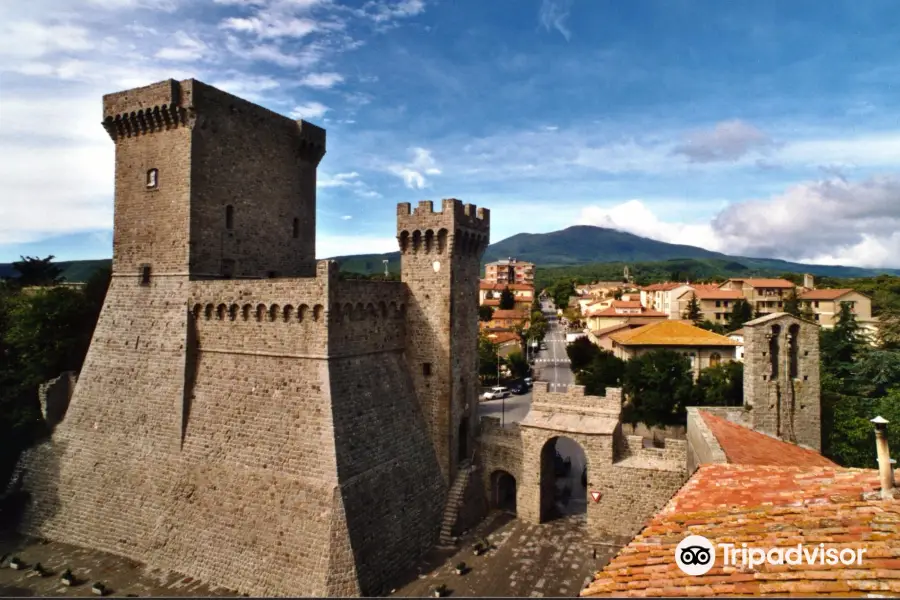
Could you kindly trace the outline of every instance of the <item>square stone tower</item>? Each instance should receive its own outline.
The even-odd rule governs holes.
[[[325,153],[326,131],[307,122],[295,121],[192,79],[179,82],[171,80],[104,96],[104,127],[116,145],[116,168],[113,270],[118,275],[138,275],[146,280],[159,276],[189,275],[195,278],[307,276],[315,275],[315,213],[316,167]]]
[[[786,313],[775,313],[744,323],[745,350],[744,363],[744,405],[750,409],[754,429],[781,439],[821,451],[821,410],[819,354],[819,326]]]
[[[481,258],[489,242],[489,210],[454,199],[444,199],[441,212],[435,212],[431,201],[421,201],[412,213],[410,203],[398,204],[397,226],[401,257],[402,280],[409,288],[409,306],[407,314],[407,355],[415,387],[442,472],[449,486],[461,462],[472,458],[477,411],[478,280],[480,276]]]

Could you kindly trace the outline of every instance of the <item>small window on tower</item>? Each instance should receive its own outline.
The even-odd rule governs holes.
[[[140,284],[143,286],[150,286],[151,270],[151,265],[142,265],[140,271]]]
[[[226,229],[232,230],[234,226],[234,209],[232,205],[226,205]]]
[[[293,219],[292,228],[292,237],[294,238],[298,238],[299,234],[299,221],[298,217]]]
[[[155,168],[148,170],[147,174],[146,183],[146,187],[149,189],[156,189],[158,186],[158,169]]]
[[[432,372],[432,367],[431,363],[423,363],[422,366],[423,375],[426,376],[430,376]]]

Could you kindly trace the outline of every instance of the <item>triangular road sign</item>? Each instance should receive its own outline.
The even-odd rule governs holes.
[[[593,489],[590,493],[590,494],[596,504],[600,499],[602,494],[598,491],[593,491]]]

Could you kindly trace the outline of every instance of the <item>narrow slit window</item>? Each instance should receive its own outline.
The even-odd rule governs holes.
[[[292,237],[294,238],[298,238],[299,236],[299,220],[298,218],[294,218],[292,224]]]
[[[231,230],[234,228],[234,209],[232,205],[228,205],[226,208],[226,229]]]
[[[422,369],[424,377],[425,376],[430,376],[432,372],[432,364],[427,362],[422,364]]]
[[[146,184],[147,189],[156,189],[158,186],[158,169],[154,168],[147,171]]]
[[[146,286],[150,285],[151,273],[151,269],[150,265],[142,265],[140,272],[140,283],[142,286]]]

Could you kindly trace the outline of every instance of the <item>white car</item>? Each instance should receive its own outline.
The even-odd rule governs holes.
[[[500,386],[496,386],[483,394],[483,400],[491,400],[505,398],[510,396],[510,392],[508,388]]]

